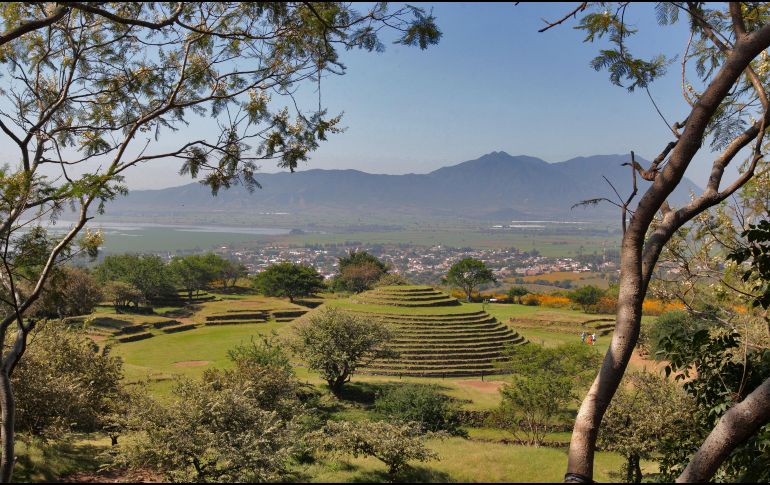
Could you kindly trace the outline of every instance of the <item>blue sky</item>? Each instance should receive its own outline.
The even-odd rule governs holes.
[[[575,4],[420,4],[433,11],[444,34],[440,44],[425,51],[386,43],[385,53],[354,51],[341,53],[348,70],[346,75],[326,77],[322,86],[322,101],[332,114],[344,112],[345,133],[333,136],[299,169],[355,169],[376,173],[426,173],[440,167],[476,158],[491,151],[503,150],[513,155],[528,154],[554,163],[578,156],[634,152],[650,160],[673,138],[643,91],[631,93],[610,84],[606,72],[595,72],[588,64],[603,44],[583,44],[583,33],[572,28],[577,24],[573,19],[547,32],[538,33],[544,19],[554,20],[573,8]],[[688,41],[686,25],[659,27],[655,22],[652,4],[632,6],[626,17],[641,31],[628,45],[637,54],[654,55],[661,52],[671,56],[681,52]],[[652,94],[669,120],[681,120],[688,109],[681,96],[679,62],[673,63],[667,76],[652,86]],[[128,175],[129,187],[136,189],[179,185],[190,181],[176,174],[177,167],[169,162],[136,168]],[[699,158],[687,175],[700,185],[706,180],[708,153]],[[315,85],[302,88],[299,98],[308,102],[316,100]],[[276,167],[264,164],[263,171],[276,172]]]

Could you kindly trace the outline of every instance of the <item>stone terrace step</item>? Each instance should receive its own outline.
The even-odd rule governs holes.
[[[263,319],[267,319],[270,315],[266,312],[257,311],[253,311],[248,313],[234,313],[216,314],[210,315],[206,317],[206,321],[231,320],[244,320]]]
[[[238,320],[223,320],[207,321],[203,324],[206,326],[227,325],[257,324],[262,323],[266,323],[267,320],[263,319],[256,319],[246,320],[240,319]]]
[[[147,332],[141,333],[117,338],[117,342],[125,343],[132,342],[152,338],[154,334]]]
[[[169,334],[170,333],[174,333],[186,331],[195,329],[198,326],[195,324],[181,324],[183,325],[172,326],[166,327],[162,329],[162,332]]]

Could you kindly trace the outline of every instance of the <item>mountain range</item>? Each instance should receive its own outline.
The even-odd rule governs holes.
[[[110,203],[107,208],[108,215],[148,218],[161,214],[222,213],[242,214],[275,211],[307,215],[327,213],[356,217],[388,216],[391,220],[399,215],[430,218],[456,218],[488,220],[536,220],[545,218],[574,219],[604,219],[618,217],[618,209],[607,202],[594,206],[571,208],[582,200],[604,197],[618,201],[605,176],[624,198],[630,193],[632,185],[630,167],[620,165],[630,159],[627,155],[601,155],[575,158],[554,164],[531,156],[513,156],[499,150],[456,165],[444,167],[426,174],[385,175],[371,174],[356,170],[332,170],[312,169],[289,173],[259,173],[256,177],[262,187],[251,193],[239,186],[220,191],[218,196],[212,197],[208,188],[197,182],[165,189],[133,191],[127,196]],[[675,207],[689,201],[689,193],[701,190],[686,177],[668,201]],[[649,183],[637,177],[641,194]],[[637,159],[645,167],[649,162]]]

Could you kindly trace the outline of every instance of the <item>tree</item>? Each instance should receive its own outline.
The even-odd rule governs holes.
[[[365,251],[358,251],[351,250],[348,256],[338,258],[338,271],[339,269],[338,281],[342,289],[356,293],[371,289],[380,279],[388,273],[389,269],[388,265],[381,261],[376,257]]]
[[[239,279],[244,278],[248,275],[248,270],[246,266],[240,263],[236,263],[228,260],[227,259],[221,270],[220,276],[224,290],[229,286],[234,287]]]
[[[546,435],[558,425],[564,414],[566,406],[578,398],[577,392],[587,383],[587,379],[597,366],[599,357],[592,348],[577,344],[568,344],[555,348],[547,348],[535,345],[518,346],[506,352],[510,359],[506,366],[514,372],[511,383],[501,389],[502,404],[490,416],[490,422],[494,425],[512,432],[516,438],[534,446],[540,446],[544,441]]]
[[[69,266],[63,266],[56,271],[48,281],[39,300],[30,309],[30,314],[37,317],[60,318],[79,315],[89,314],[104,297],[103,293],[95,278],[88,271],[81,268]]]
[[[133,304],[137,307],[145,300],[141,291],[131,284],[120,281],[114,281],[106,284],[104,290],[105,297],[114,303],[112,304],[117,312],[122,307],[127,307]]]
[[[314,267],[287,262],[272,265],[253,278],[253,285],[259,292],[267,296],[288,297],[291,303],[295,298],[310,296],[325,289],[323,278]]]
[[[200,255],[192,255],[183,257],[175,257],[168,263],[168,270],[172,279],[186,291],[188,296],[188,301],[191,302],[193,293],[206,287],[216,276],[217,268],[211,264],[211,261],[207,261],[206,256]]]
[[[592,285],[588,285],[579,288],[573,291],[568,295],[571,300],[582,307],[583,311],[587,313],[592,306],[596,305],[601,297],[604,296],[604,291]]]
[[[167,266],[159,256],[149,255],[142,255],[124,254],[106,256],[100,265],[96,267],[95,275],[102,284],[107,284],[117,281],[126,283],[139,290],[145,302],[176,292],[172,284],[172,277]]]
[[[656,5],[659,22],[667,25],[686,17],[692,36],[681,59],[684,63],[683,93],[689,112],[683,121],[666,125],[673,136],[649,167],[644,167],[632,156],[629,162],[632,190],[628,198],[614,202],[620,209],[623,233],[616,326],[605,360],[577,415],[570,446],[566,480],[582,481],[591,480],[596,442],[602,419],[621,381],[638,340],[643,302],[663,248],[679,229],[703,212],[727,199],[753,178],[763,157],[763,143],[770,116],[766,87],[768,74],[764,69],[764,53],[770,45],[770,29],[766,4],[732,4],[714,7],[698,3],[676,4]],[[650,84],[664,73],[668,62],[663,55],[648,59],[636,58],[629,50],[629,37],[639,32],[626,23],[634,6],[623,3],[616,5],[600,5],[580,18],[578,27],[586,32],[586,41],[608,39],[610,44],[590,64],[597,70],[607,69],[612,83],[631,90],[649,88]],[[711,147],[718,152],[712,163],[711,175],[704,191],[682,207],[671,207],[666,199],[680,183],[686,171],[709,137]],[[720,450],[680,479],[707,479],[714,464],[718,465],[737,444],[724,436],[711,446]],[[724,171],[745,148],[751,150],[745,168],[736,180],[723,184]],[[543,32],[589,9],[584,2],[562,19],[548,24]],[[688,63],[694,59],[700,83],[697,89],[687,79]],[[768,419],[760,413],[754,413],[749,421]],[[637,178],[652,182],[645,186],[638,183]],[[630,204],[641,193],[635,207]],[[587,203],[597,203],[605,199],[596,199]]]
[[[388,466],[388,477],[392,483],[397,481],[400,473],[408,466],[408,461],[418,461],[423,462],[438,459],[438,455],[426,447],[424,442],[426,437],[422,435],[417,427],[411,424],[393,424],[381,421],[335,422],[329,421],[322,429],[309,435],[308,439],[314,444],[314,448],[324,453],[331,454],[339,453],[365,457],[369,456],[377,458]],[[440,433],[430,435],[440,437]]]
[[[122,182],[126,171],[140,164],[172,160],[182,161],[182,173],[201,179],[214,192],[238,184],[258,188],[254,175],[258,162],[271,159],[292,172],[329,134],[339,132],[339,116],[328,116],[321,105],[305,109],[292,99],[298,85],[308,82],[319,84],[325,75],[344,73],[336,50],[340,48],[383,49],[378,36],[384,27],[399,34],[397,43],[427,48],[441,37],[433,16],[412,5],[393,10],[379,2],[361,13],[344,3],[134,2],[117,4],[17,2],[0,10],[0,60],[6,103],[0,116],[0,131],[13,149],[5,154],[9,164],[0,169],[0,242],[4,248],[0,273],[3,312],[0,321],[0,346],[7,350],[0,360],[1,445],[0,482],[10,482],[14,456],[13,439],[14,406],[10,377],[24,353],[28,336],[36,323],[25,319],[26,312],[39,296],[54,268],[77,250],[95,254],[102,236],[83,230],[95,212],[103,211],[104,203],[126,192]],[[69,207],[74,222],[43,246],[19,235],[31,228],[36,235],[45,232],[41,221],[58,218]],[[200,139],[176,132],[198,116],[211,118],[211,128]],[[34,253],[35,265],[17,264]],[[20,291],[20,280],[30,281],[29,291]]]
[[[658,375],[646,372],[628,374],[624,381],[627,385],[621,388],[605,416],[602,429],[599,435],[599,443],[603,449],[621,454],[626,460],[624,467],[626,483],[642,483],[641,460],[648,460],[661,455],[665,463],[671,451],[684,448],[699,436],[694,417],[694,404],[679,386]]]
[[[295,327],[295,335],[292,344],[294,351],[305,360],[310,368],[319,372],[333,393],[339,395],[345,383],[348,382],[358,367],[366,365],[377,359],[396,356],[389,345],[393,337],[392,332],[383,324],[375,320],[370,320],[333,307],[323,307],[307,315],[304,321]]]
[[[522,286],[512,286],[508,292],[508,297],[513,301],[516,297],[518,300],[518,304],[522,304],[522,298],[528,294],[529,294],[529,290]]]
[[[480,285],[487,283],[494,282],[495,278],[491,270],[487,268],[483,262],[472,258],[465,258],[452,265],[447,274],[446,280],[449,284],[461,288],[466,294],[469,302],[471,299],[473,289]]]

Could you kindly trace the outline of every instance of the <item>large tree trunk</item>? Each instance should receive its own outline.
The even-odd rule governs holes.
[[[764,425],[770,422],[770,379],[767,379],[742,401],[734,406],[724,414],[677,480],[678,483],[706,482],[711,479],[719,467],[735,448],[741,445]]]
[[[14,463],[14,446],[15,402],[10,378],[4,371],[0,371],[0,445],[2,445],[2,450],[0,458],[0,482],[8,484],[11,480]]]
[[[638,339],[645,285],[642,284],[640,251],[629,231],[623,241],[620,286],[615,330],[608,350],[599,372],[580,408],[576,420],[570,444],[567,481],[590,481],[593,473],[593,462],[595,446],[601,421],[621,381]]]
[[[757,161],[762,157],[761,146],[765,130],[770,124],[770,110],[765,110],[764,117],[735,138],[714,162],[707,187],[702,194],[680,209],[672,210],[665,201],[681,181],[694,156],[701,148],[708,124],[725,98],[753,59],[770,45],[770,26],[764,26],[751,33],[739,35],[720,68],[696,102],[677,141],[669,144],[659,157],[661,162],[671,153],[665,168],[655,175],[653,183],[641,198],[624,235],[621,253],[621,271],[616,330],[601,368],[578,412],[571,440],[566,481],[582,482],[592,480],[595,445],[602,418],[619,385],[638,339],[642,305],[651,276],[663,247],[676,231],[699,214],[726,199],[741,187],[753,176]],[[725,168],[743,148],[749,145],[756,138],[753,162],[736,180],[723,189],[720,187]],[[655,215],[659,210],[663,212],[661,220],[651,232],[647,234]],[[624,214],[623,226],[626,230]]]

